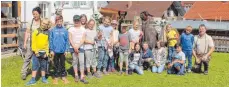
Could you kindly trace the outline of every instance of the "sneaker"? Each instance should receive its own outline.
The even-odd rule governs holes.
[[[112,72],[116,72],[115,68],[112,68],[111,72],[112,70]]]
[[[122,75],[123,73],[123,71],[120,71],[119,74]]]
[[[53,84],[58,84],[58,79],[56,77],[53,81]]]
[[[204,75],[208,75],[208,71],[204,71]]]
[[[26,74],[22,74],[21,77],[22,80],[26,80],[26,76],[28,76]]]
[[[37,82],[35,80],[31,80],[25,85],[28,86],[33,85]]]
[[[74,81],[77,82],[79,81],[79,76],[75,76]]]
[[[181,75],[180,76],[185,74],[183,73],[179,73],[181,72],[177,73],[177,75]]]
[[[102,76],[101,72],[99,71],[95,72],[100,76]]]
[[[90,72],[89,71],[87,77],[90,78],[92,78],[92,73]]]
[[[42,82],[46,84],[48,83],[47,79],[44,77],[43,79],[42,77]]]
[[[108,72],[112,72],[112,70],[109,66]]]
[[[190,73],[192,72],[191,69],[188,69],[187,72]]]
[[[90,83],[84,79],[81,79],[80,81],[85,84],[86,84]]]
[[[128,70],[126,70],[125,74],[128,75],[129,75]]]
[[[104,70],[103,73],[105,75],[110,75],[107,73],[108,72]]]
[[[129,75],[132,75],[133,74],[133,70],[129,70]]]
[[[97,78],[101,78],[101,77],[98,73],[94,73],[93,76],[95,76]]]

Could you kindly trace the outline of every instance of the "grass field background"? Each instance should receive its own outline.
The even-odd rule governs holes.
[[[107,76],[104,76],[100,79],[95,78],[89,79],[88,78],[89,84],[75,83],[72,76],[68,74],[67,79],[71,82],[68,84],[63,84],[61,80],[59,80],[59,84],[57,85],[53,85],[52,83],[52,79],[50,76],[48,79],[49,83],[47,84],[43,84],[40,79],[36,84],[30,87],[229,87],[229,53],[213,53],[212,58],[210,62],[209,75],[207,75],[192,73],[185,74],[184,76],[170,75],[166,74],[166,70],[161,74],[152,73],[149,71],[144,71],[144,75],[139,75],[135,74],[127,76],[124,75],[122,76],[115,74],[111,74]],[[1,71],[2,69],[1,76],[1,86],[4,87],[25,87],[25,84],[30,80],[31,76],[30,74],[25,81],[20,78],[21,75],[20,72],[23,61],[21,57],[17,56],[16,56],[14,57],[13,57],[1,59]],[[69,62],[66,62],[66,69],[70,69],[71,65]],[[68,60],[72,60],[69,56]]]

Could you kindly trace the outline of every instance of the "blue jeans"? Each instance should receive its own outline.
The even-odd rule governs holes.
[[[185,69],[184,65],[186,64],[174,63],[172,67],[168,69],[167,73],[170,74],[184,74]],[[180,67],[180,70],[177,70],[176,67]]]
[[[152,68],[152,72],[155,73],[161,73],[164,69],[164,64],[162,65],[158,66],[160,67],[154,66]]]
[[[134,64],[130,64],[129,67],[131,70],[134,70],[138,73],[136,74],[143,75],[144,74],[142,69],[140,69],[140,67],[138,65]]]
[[[188,57],[188,67],[187,65],[188,69],[192,69],[192,49],[191,51],[187,51],[183,50],[183,51],[185,55],[187,59]]]
[[[173,47],[168,47],[168,62],[172,62],[172,57],[175,53],[175,48]]]
[[[115,68],[115,60],[113,55],[110,59],[109,57],[109,63],[108,68],[111,69]]]
[[[97,69],[98,67],[98,72],[103,66],[103,70],[106,70],[107,68],[108,61],[109,57],[107,50],[103,47],[99,47],[98,50],[98,55],[99,53],[98,58],[99,56],[98,64]]]
[[[37,57],[34,53],[32,56],[32,71],[38,71],[40,67],[41,69],[41,71],[46,71],[47,68],[48,58],[41,58]]]

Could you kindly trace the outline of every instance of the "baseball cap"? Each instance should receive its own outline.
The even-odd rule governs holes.
[[[78,15],[74,15],[73,18],[74,23],[75,22],[79,22],[81,17]]]

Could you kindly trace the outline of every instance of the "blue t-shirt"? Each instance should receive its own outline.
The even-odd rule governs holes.
[[[182,34],[180,38],[180,42],[182,46],[182,50],[187,51],[192,51],[193,47],[194,38],[193,34],[189,34],[183,33]]]
[[[56,27],[58,26],[54,27],[54,28],[50,30],[49,35],[49,45],[50,51],[53,51],[55,53],[62,53],[66,52],[69,47],[69,43],[68,32],[65,27],[61,26],[63,27]]]
[[[107,39],[105,40],[110,40],[110,35],[113,29],[113,27],[111,26],[107,26],[106,28],[103,24],[99,26],[99,29],[103,32],[103,36]]]
[[[149,48],[146,52],[145,54],[143,51],[142,55],[143,53],[142,58],[142,59],[151,58],[153,58],[153,55],[151,50]]]
[[[182,51],[178,53],[176,52],[173,57],[176,61],[176,59],[181,60],[186,60],[185,55]]]

